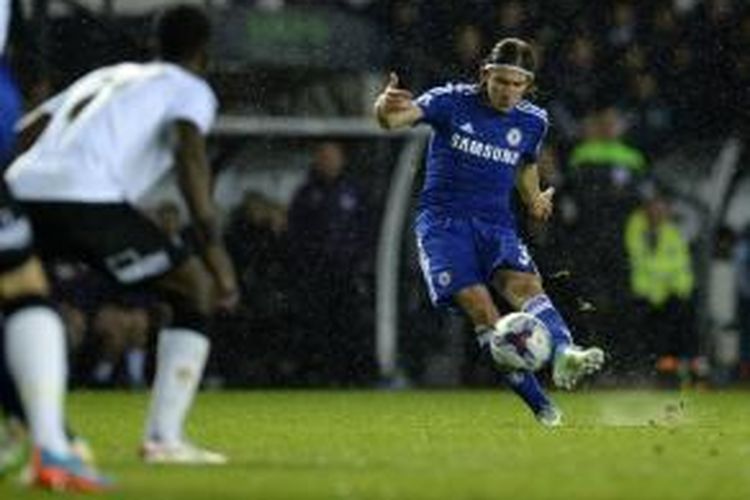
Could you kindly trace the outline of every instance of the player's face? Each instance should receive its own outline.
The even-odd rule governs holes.
[[[530,77],[520,72],[510,68],[483,69],[482,77],[486,84],[489,101],[493,107],[501,111],[508,111],[514,107],[521,100],[531,84]]]

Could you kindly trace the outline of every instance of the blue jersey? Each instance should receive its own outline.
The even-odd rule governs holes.
[[[432,126],[433,130],[426,161],[426,176],[420,199],[420,209],[439,215],[477,218],[504,227],[515,228],[516,224],[510,202],[517,170],[525,164],[536,162],[548,125],[546,111],[524,100],[506,114],[491,107],[482,99],[478,85],[460,84],[448,84],[430,90],[419,97],[415,102],[425,113],[422,121]]]

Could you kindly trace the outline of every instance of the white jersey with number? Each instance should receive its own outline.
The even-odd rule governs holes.
[[[42,110],[51,116],[49,123],[35,144],[8,167],[6,178],[15,196],[21,200],[87,202],[91,203],[134,202],[158,182],[173,165],[174,125],[176,121],[190,121],[205,135],[211,127],[216,117],[217,100],[209,85],[201,78],[174,64],[162,62],[152,62],[147,64],[124,63],[91,72],[42,105]]]

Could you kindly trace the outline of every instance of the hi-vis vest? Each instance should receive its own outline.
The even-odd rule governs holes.
[[[663,305],[672,296],[684,299],[689,298],[694,286],[694,278],[689,247],[676,225],[670,222],[664,222],[656,229],[655,246],[649,243],[649,225],[645,212],[639,208],[630,215],[625,228],[625,246],[628,254],[631,271],[630,276],[631,291],[637,297],[648,301],[655,306]]]

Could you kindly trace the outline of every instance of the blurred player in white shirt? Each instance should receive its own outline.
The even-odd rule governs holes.
[[[11,195],[5,182],[0,180],[0,303],[4,321],[0,349],[0,389],[3,409],[23,420],[28,427],[33,448],[31,474],[32,484],[44,488],[73,492],[87,492],[102,491],[108,487],[107,481],[98,476],[74,450],[66,434],[64,424],[64,400],[67,376],[67,358],[64,325],[56,309],[48,300],[49,286],[40,262],[34,254],[32,229],[29,219]],[[10,19],[10,0],[0,0],[0,167],[4,167],[15,151],[15,138],[14,126],[21,113],[21,98],[2,56],[5,47]],[[0,457],[0,469],[11,466],[22,457],[10,441]]]
[[[160,18],[157,28],[161,60],[144,64],[124,63],[90,72],[24,118],[20,142],[33,145],[9,167],[5,178],[31,219],[42,258],[55,257],[81,260],[106,273],[123,286],[147,284],[156,288],[171,305],[174,318],[171,325],[160,333],[152,401],[141,451],[147,463],[225,463],[225,456],[191,445],[183,436],[184,421],[203,373],[210,346],[206,333],[209,315],[216,309],[233,307],[238,299],[235,273],[223,246],[216,208],[211,197],[211,173],[206,156],[204,136],[213,125],[218,100],[202,76],[206,68],[210,26],[209,20],[200,9],[184,6],[169,8]],[[198,257],[170,240],[147,216],[135,209],[134,202],[172,168],[176,169],[180,189],[190,210],[198,248]]]

